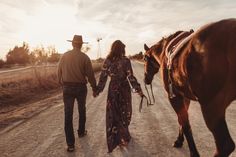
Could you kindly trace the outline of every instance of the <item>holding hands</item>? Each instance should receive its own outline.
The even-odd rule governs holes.
[[[94,98],[98,96],[99,94],[98,88],[96,87],[97,88],[93,88],[93,96]]]

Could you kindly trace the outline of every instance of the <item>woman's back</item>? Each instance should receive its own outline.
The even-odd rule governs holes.
[[[122,81],[126,80],[128,73],[128,69],[130,62],[130,60],[126,57],[122,57],[122,58],[114,60],[111,61],[110,59],[106,59],[104,63],[105,66],[107,66],[107,70],[108,74],[111,78],[111,81]]]
[[[112,152],[115,147],[119,145],[124,145],[124,146],[128,144],[131,138],[129,131],[129,126],[131,119],[132,112],[131,93],[130,86],[135,89],[138,93],[142,94],[142,91],[140,85],[137,80],[133,75],[133,73],[130,60],[125,56],[125,46],[120,40],[116,40],[112,45],[110,53],[104,62],[100,76],[97,88],[97,95],[102,92],[104,88],[107,81],[108,75],[111,79],[108,90],[107,102],[106,111],[106,132],[107,138],[108,152]]]

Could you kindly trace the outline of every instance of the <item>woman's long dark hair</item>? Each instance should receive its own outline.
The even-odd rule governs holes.
[[[111,48],[110,52],[107,57],[107,59],[110,59],[112,61],[122,58],[124,55],[125,57],[125,44],[124,44],[119,40],[117,40],[113,42]]]

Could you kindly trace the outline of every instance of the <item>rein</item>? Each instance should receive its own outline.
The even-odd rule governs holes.
[[[143,99],[144,98],[145,98],[147,102],[147,106],[154,105],[155,101],[155,98],[153,93],[152,84],[150,86],[153,99],[153,103],[151,103],[151,100],[149,92],[145,83],[145,88],[147,92],[148,96],[148,98],[144,95],[142,95],[142,96],[139,107],[139,111],[140,113],[142,109]]]
[[[141,112],[142,108],[143,100],[143,98],[145,98],[147,102],[147,106],[154,105],[155,102],[155,98],[153,92],[152,84],[150,84],[151,91],[153,100],[153,103],[152,103],[150,95],[146,85],[145,83],[145,88],[147,92],[148,96],[148,99],[147,96],[143,95],[140,102],[139,108],[139,112]]]
[[[143,100],[143,98],[145,98],[147,102],[147,106],[151,105],[150,104],[148,98],[144,95],[143,95],[140,102],[139,108],[139,112],[141,112],[142,108]]]
[[[139,107],[139,111],[140,113],[142,109],[143,99],[145,98],[147,102],[147,106],[152,105],[154,105],[150,103],[147,97],[143,94],[141,95],[141,99]],[[129,85],[131,89],[132,94],[133,93],[137,93],[137,92],[133,86],[132,85],[128,76],[127,77],[127,78]],[[148,96],[150,100],[149,92],[148,95]],[[152,93],[153,95],[153,92]]]
[[[153,100],[153,103],[152,103],[150,95],[146,84],[145,83],[145,88],[147,92],[148,96],[149,100],[148,98],[149,102],[149,105],[154,105],[155,101],[155,98],[153,92],[152,84],[150,84],[150,87]]]

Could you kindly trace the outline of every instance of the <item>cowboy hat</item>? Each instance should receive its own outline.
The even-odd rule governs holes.
[[[82,36],[80,35],[74,35],[73,40],[67,40],[67,41],[80,44],[88,44],[88,42],[83,42]]]

